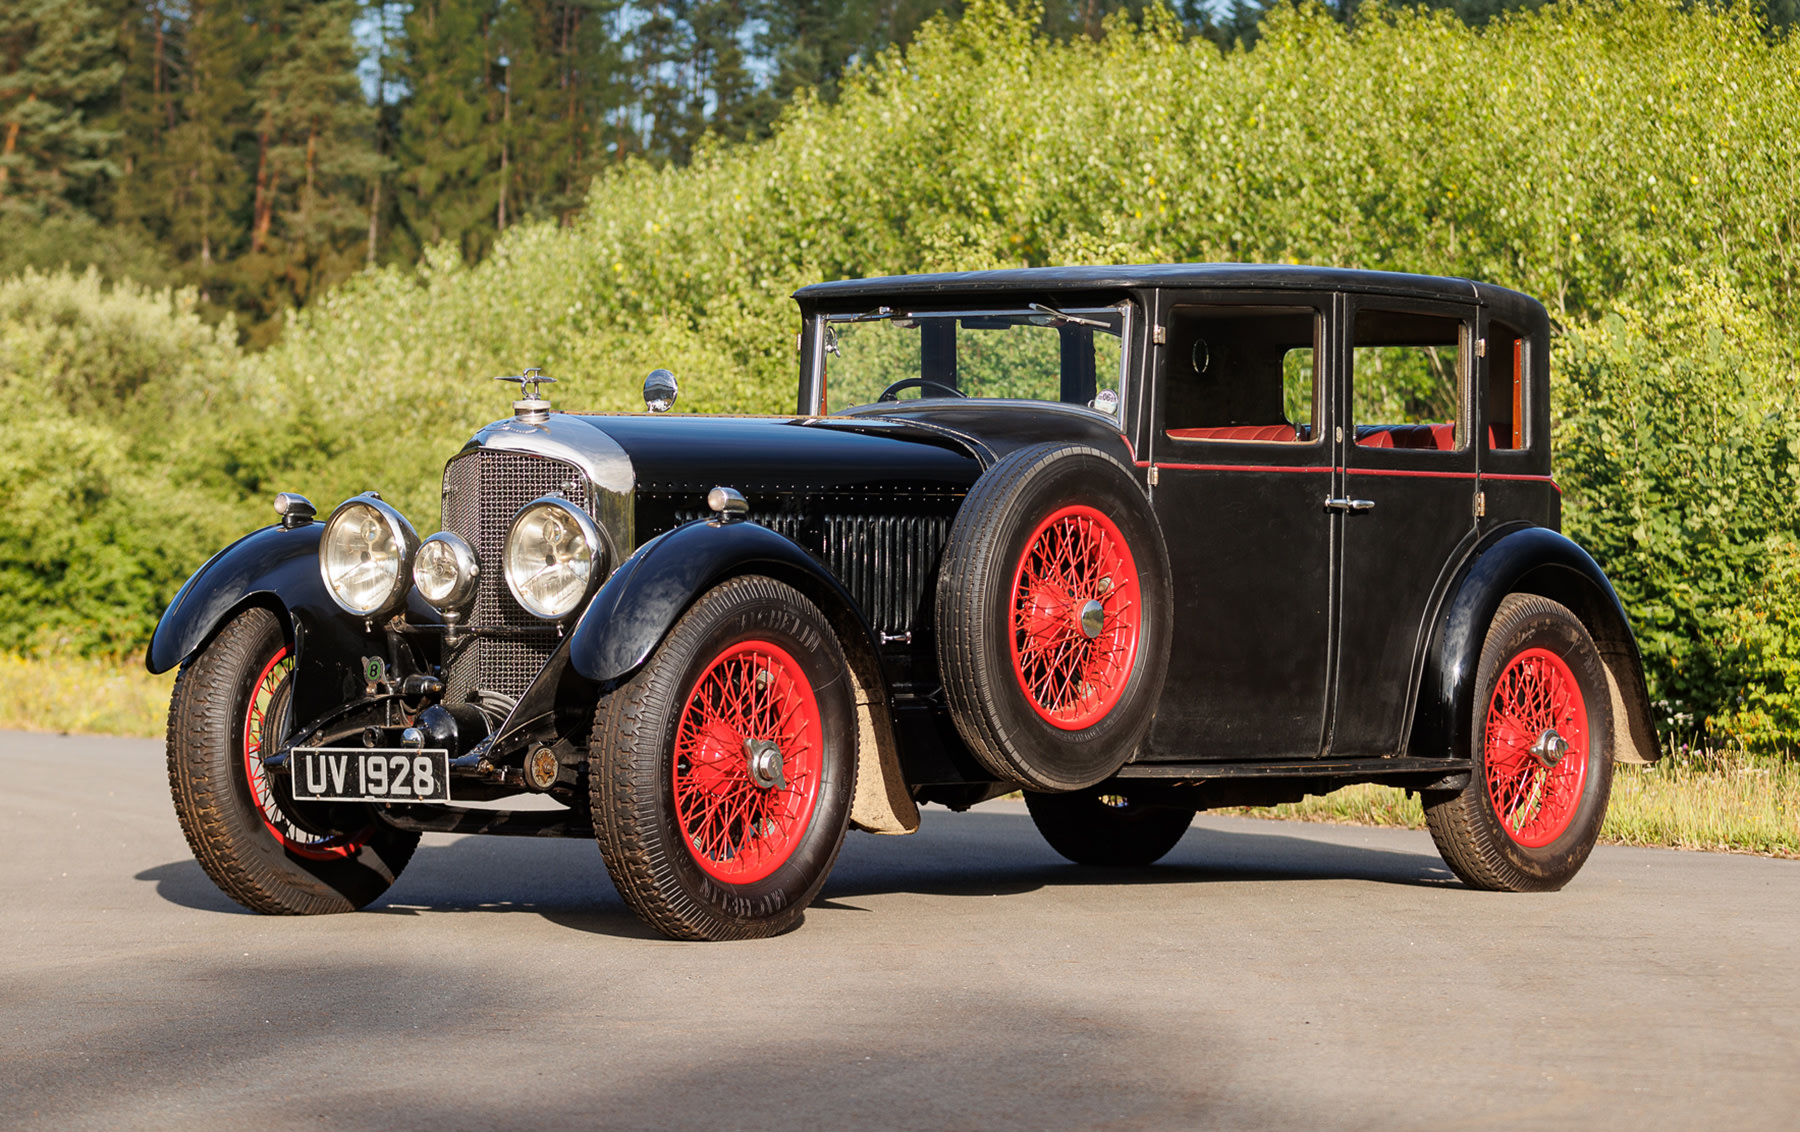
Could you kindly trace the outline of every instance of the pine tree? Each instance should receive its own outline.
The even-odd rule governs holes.
[[[106,104],[115,97],[123,67],[115,55],[116,29],[101,6],[88,0],[9,0],[0,10],[0,216],[15,222],[61,213],[88,211],[103,197],[102,182],[119,174],[109,154],[119,134],[101,119]]]
[[[257,118],[257,156],[247,257],[239,265],[240,278],[250,286],[262,285],[261,304],[269,311],[289,303],[301,305],[322,286],[348,275],[365,261],[369,193],[388,163],[375,150],[376,110],[367,102],[356,72],[358,57],[351,30],[356,11],[354,0],[277,0],[264,6],[259,19],[268,46],[254,83],[254,107]]]
[[[405,18],[409,49],[405,75],[412,96],[401,116],[400,161],[401,214],[418,245],[447,241],[457,246],[466,260],[478,259],[498,232],[500,141],[495,125],[493,25],[498,6],[485,0],[421,0]]]

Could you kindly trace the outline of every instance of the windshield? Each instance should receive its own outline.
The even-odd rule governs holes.
[[[879,310],[865,314],[825,316],[825,412],[887,400],[954,397],[1020,399],[1082,405],[1112,414],[1118,403],[1126,312],[1123,307],[1057,308],[1034,304],[1019,309],[912,312]]]

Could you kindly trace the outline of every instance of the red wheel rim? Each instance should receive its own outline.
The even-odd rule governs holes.
[[[673,798],[677,823],[693,859],[707,874],[726,883],[743,884],[767,878],[786,862],[802,842],[814,811],[824,763],[822,720],[816,696],[799,663],[781,647],[761,640],[733,645],[712,661],[696,682],[678,726],[674,746]],[[752,757],[769,742],[779,751],[780,782],[762,786],[752,775]]]
[[[1040,717],[1063,730],[1079,730],[1102,720],[1122,696],[1132,673],[1139,641],[1141,618],[1139,576],[1129,546],[1115,523],[1092,507],[1077,505],[1060,509],[1042,521],[1029,537],[1013,580],[1010,642],[1014,673],[1027,700]],[[1097,633],[1091,620],[1084,624],[1084,613],[1099,615]]]
[[[311,859],[328,860],[354,856],[362,847],[365,838],[341,835],[321,836],[298,826],[282,811],[269,774],[263,763],[264,744],[274,738],[265,734],[270,709],[282,684],[291,674],[294,664],[289,648],[283,646],[265,665],[252,688],[246,709],[243,731],[244,769],[251,796],[267,829],[288,852]]]
[[[1587,777],[1589,748],[1588,720],[1582,692],[1569,666],[1559,655],[1539,647],[1522,651],[1510,661],[1497,680],[1487,714],[1485,733],[1485,773],[1490,801],[1503,828],[1514,841],[1527,848],[1549,845],[1568,828],[1578,810]],[[1566,753],[1548,767],[1535,749],[1552,729],[1567,744]]]

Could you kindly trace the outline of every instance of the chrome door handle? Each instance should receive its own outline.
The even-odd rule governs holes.
[[[1375,505],[1373,500],[1342,497],[1328,497],[1324,502],[1325,509],[1346,512],[1366,512],[1372,510]]]

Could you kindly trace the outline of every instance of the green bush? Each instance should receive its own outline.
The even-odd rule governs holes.
[[[1558,469],[1565,490],[1566,529],[1605,565],[1635,623],[1669,730],[1677,734],[1711,733],[1758,746],[1780,745],[1800,731],[1800,600],[1800,371],[1772,321],[1748,309],[1729,284],[1692,280],[1648,311],[1622,305],[1595,323],[1573,329],[1559,345],[1553,365]]]
[[[147,641],[157,614],[194,567],[248,524],[247,513],[230,499],[213,444],[217,418],[237,412],[236,367],[240,360],[232,329],[208,327],[194,312],[197,297],[191,292],[151,292],[126,283],[107,289],[92,269],[84,275],[27,273],[0,283],[0,535],[0,650],[42,649],[119,653]]]
[[[597,180],[574,226],[515,228],[474,268],[439,248],[416,270],[367,272],[307,308],[267,354],[236,356],[172,296],[89,288],[80,317],[0,312],[7,334],[35,342],[47,318],[72,318],[88,338],[50,335],[72,373],[91,367],[100,392],[66,408],[69,425],[100,430],[41,450],[83,452],[82,510],[51,532],[27,525],[11,505],[45,471],[27,460],[0,486],[7,642],[111,608],[114,628],[78,639],[95,649],[143,631],[171,580],[211,550],[200,531],[256,523],[270,491],[303,490],[322,506],[374,486],[432,530],[441,461],[508,400],[489,376],[545,364],[563,408],[634,409],[643,373],[662,364],[682,377],[684,410],[782,411],[792,406],[795,368],[793,288],[820,279],[902,272],[1079,262],[1221,260],[1307,262],[1480,277],[1542,297],[1566,333],[1557,348],[1559,468],[1569,484],[1569,527],[1606,565],[1642,628],[1655,696],[1677,717],[1760,744],[1791,742],[1800,591],[1793,523],[1794,322],[1800,314],[1800,38],[1766,39],[1750,9],[1643,0],[1551,5],[1472,29],[1443,14],[1364,7],[1350,31],[1316,8],[1271,15],[1255,49],[1221,53],[1152,7],[1139,26],[1116,18],[1103,40],[1054,44],[1034,34],[1034,12],[973,0],[960,22],[930,24],[906,54],[888,54],[846,82],[834,105],[801,99],[766,144],[706,149],[684,170],[631,163]],[[116,569],[69,567],[90,543],[117,551]],[[131,329],[108,301],[169,321],[169,330]],[[10,396],[46,368],[0,360]],[[154,542],[130,521],[153,498],[163,521]],[[117,335],[149,339],[141,368]]]

